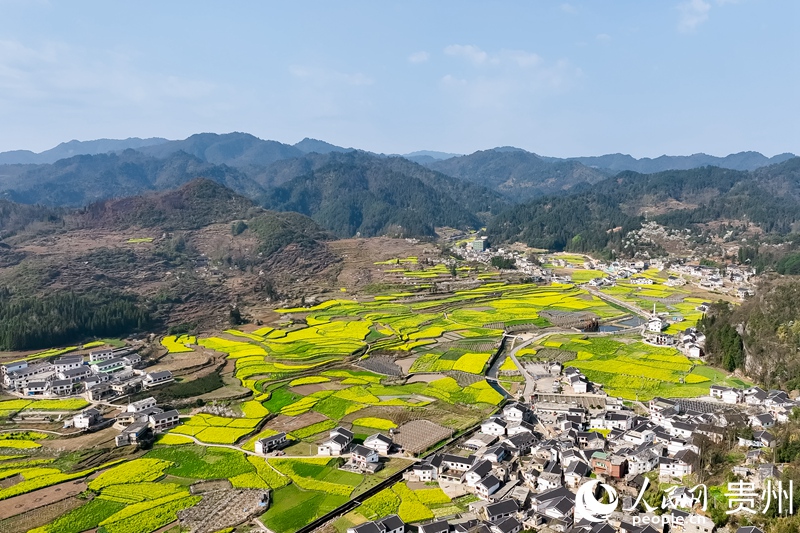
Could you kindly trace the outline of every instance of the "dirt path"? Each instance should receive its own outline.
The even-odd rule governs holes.
[[[88,489],[87,484],[83,481],[72,481],[63,483],[0,501],[0,519],[11,517],[70,497],[75,496]]]

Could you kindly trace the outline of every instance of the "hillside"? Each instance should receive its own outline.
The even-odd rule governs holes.
[[[732,307],[722,303],[714,305],[705,318],[701,321],[700,326],[707,336],[707,349],[711,361],[730,370],[741,369],[749,376],[770,387],[779,387],[785,390],[800,389],[800,361],[796,356],[800,343],[800,312],[795,304],[800,294],[800,282],[796,278],[773,276],[762,280],[755,297],[749,298],[741,305]]]
[[[486,190],[428,170],[402,158],[379,158],[361,152],[312,157],[302,161],[307,172],[268,191],[263,200],[264,207],[306,214],[339,236],[361,235],[366,236],[386,234],[402,236],[433,236],[435,226],[450,226],[459,228],[480,227],[479,214],[496,210],[503,204],[498,196]]]
[[[108,139],[100,139],[88,141],[80,141],[74,140],[62,143],[51,149],[38,153],[27,150],[17,150],[0,153],[0,165],[11,164],[50,164],[62,159],[68,158],[78,155],[90,155],[123,151],[127,149],[138,149],[168,142],[168,139],[158,138],[129,138],[124,140]]]
[[[91,204],[78,212],[77,218],[84,228],[99,228],[108,227],[123,229],[130,227],[157,228],[168,231],[197,229],[216,223],[225,223],[237,219],[246,219],[260,211],[252,201],[211,180],[203,178],[194,180],[174,190],[138,196],[106,200]]]
[[[670,170],[687,170],[707,166],[714,166],[734,170],[748,171],[783,162],[796,156],[790,153],[779,154],[769,158],[758,152],[748,151],[729,155],[724,157],[711,156],[703,153],[694,154],[689,156],[669,156],[665,155],[655,158],[642,158],[638,159],[626,154],[611,154],[589,157],[572,157],[564,159],[556,158],[543,158],[552,162],[569,160],[576,161],[590,167],[607,170],[612,172],[631,171],[648,174]]]
[[[615,249],[620,254],[619,242],[626,232],[639,224],[645,215],[668,227],[679,229],[709,230],[712,223],[739,226],[755,225],[763,233],[784,237],[797,230],[800,220],[800,157],[752,172],[738,171],[713,167],[648,174],[624,172],[596,184],[587,191],[585,187],[577,188],[574,194],[541,198],[521,205],[511,206],[493,220],[488,230],[494,240],[510,242],[519,241],[535,246],[559,250],[596,251]]]
[[[204,162],[235,167],[264,166],[279,160],[303,156],[305,152],[296,147],[275,141],[261,139],[249,134],[236,132],[227,134],[201,133],[193,135],[184,140],[167,142],[156,146],[146,147],[141,150],[145,154],[160,158],[166,158],[178,152],[184,152],[193,156]]]
[[[313,153],[326,154],[332,152],[346,152],[353,151],[353,148],[345,148],[320,140],[307,137],[293,146],[304,153]]]
[[[259,186],[239,170],[225,166],[212,165],[184,152],[175,153],[164,159],[158,159],[133,150],[127,150],[118,154],[83,155],[60,160],[51,165],[41,165],[23,169],[15,174],[6,174],[0,181],[0,189],[4,197],[18,203],[78,207],[107,198],[131,196],[149,191],[165,190],[177,187],[196,178],[207,177],[240,193],[253,197],[263,192]]]
[[[582,184],[594,184],[606,178],[606,174],[573,161],[548,162],[536,155],[522,150],[505,150],[500,149],[475,152],[469,155],[428,163],[429,168],[457,178],[495,190],[510,199],[517,201],[565,192]]]
[[[16,308],[22,317],[0,333],[9,345],[32,347],[54,342],[73,342],[82,329],[66,327],[72,319],[63,314],[75,309],[92,308],[104,321],[92,322],[92,313],[75,315],[79,323],[98,324],[98,332],[113,331],[118,335],[146,327],[156,327],[187,323],[217,327],[226,325],[231,307],[238,304],[257,306],[274,299],[306,295],[334,288],[340,258],[326,244],[333,236],[311,220],[299,214],[269,212],[211,180],[195,180],[177,189],[134,197],[105,200],[77,210],[22,206],[5,201],[0,204],[0,218],[19,221],[0,243],[0,314]],[[42,317],[39,302],[52,302],[51,312]],[[32,334],[36,331],[62,332],[50,339]],[[47,327],[50,320],[65,324],[65,328]],[[113,315],[127,317],[121,322],[112,320]]]

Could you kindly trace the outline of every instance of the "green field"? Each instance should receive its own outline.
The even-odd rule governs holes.
[[[699,361],[691,360],[674,348],[652,346],[631,338],[592,337],[559,335],[551,337],[541,343],[542,348],[552,348],[575,353],[576,357],[566,364],[580,369],[589,380],[601,384],[608,394],[626,399],[645,401],[657,396],[668,397],[694,397],[707,395],[711,384],[721,384],[731,386],[741,386],[741,380],[730,378],[722,372],[707,366]]]

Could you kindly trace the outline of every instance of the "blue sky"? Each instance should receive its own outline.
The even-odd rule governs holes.
[[[383,153],[402,153],[423,149],[463,153],[510,144],[545,155],[570,156],[623,152],[639,157],[704,152],[719,155],[754,149],[769,155],[789,151],[800,154],[800,41],[796,29],[800,8],[798,0],[529,1],[207,2],[117,2],[0,0],[0,150],[21,149],[44,150],[66,140],[160,136],[180,139],[197,132],[243,131],[292,144],[307,136]]]

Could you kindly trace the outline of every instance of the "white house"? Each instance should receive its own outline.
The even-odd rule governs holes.
[[[508,423],[514,424],[518,424],[523,421],[528,421],[530,416],[530,411],[528,407],[518,403],[512,403],[503,408],[503,416]]]
[[[740,402],[742,397],[741,391],[732,388],[722,392],[721,396],[722,402],[730,404],[735,404]]]
[[[767,413],[763,413],[758,415],[754,415],[750,417],[750,422],[753,427],[769,428],[775,425],[775,419],[771,414]]]
[[[87,429],[93,425],[94,425],[102,420],[102,415],[96,408],[89,408],[74,416],[73,419],[73,424],[75,428],[83,429]]]
[[[68,380],[74,383],[84,380],[92,376],[92,372],[89,367],[82,365],[77,367],[60,370],[57,374],[58,379],[63,380]]]
[[[476,487],[479,482],[492,472],[492,463],[487,460],[482,460],[470,468],[465,475],[464,479],[467,485],[471,487]]]
[[[179,423],[179,411],[172,409],[174,410],[151,414],[148,421],[151,428],[156,432],[162,431],[178,425]]]
[[[506,434],[507,422],[501,418],[497,417],[493,417],[488,419],[488,420],[481,424],[481,432],[485,434],[497,436],[503,436]]]
[[[330,432],[328,439],[318,446],[318,455],[327,455],[338,456],[347,451],[352,441],[353,433],[341,427],[337,427]]]
[[[370,465],[379,463],[379,454],[374,450],[362,445],[355,445],[352,450],[351,455],[351,462],[362,469],[370,469]]]
[[[501,481],[493,475],[488,475],[477,483],[475,489],[478,496],[483,499],[487,499],[499,489],[501,485]]]
[[[41,395],[45,393],[49,386],[49,382],[45,381],[29,381],[23,390],[25,395],[28,396]]]
[[[347,529],[346,533],[405,533],[406,524],[396,515],[391,515],[373,522],[368,522]]]
[[[661,458],[659,464],[659,476],[662,478],[682,478],[693,473],[698,457],[692,450],[686,449],[675,454],[674,458]]]
[[[145,388],[149,388],[173,381],[173,377],[171,372],[167,370],[162,371],[147,373],[142,383]]]
[[[377,452],[382,455],[388,455],[392,447],[393,443],[392,439],[379,433],[377,433],[366,438],[364,442],[364,446]]]
[[[155,407],[157,403],[154,397],[149,397],[144,399],[128,404],[126,408],[126,412],[130,413],[134,413]]]
[[[281,447],[287,443],[287,436],[285,432],[282,432],[271,436],[260,439],[255,443],[255,452],[263,455]]]
[[[79,355],[73,356],[67,356],[61,357],[54,362],[54,367],[57,372],[61,372],[65,370],[76,368],[83,366],[83,357]]]
[[[490,526],[490,530],[494,533],[519,533],[522,529],[522,524],[514,517],[509,517],[499,522],[495,523]]]

